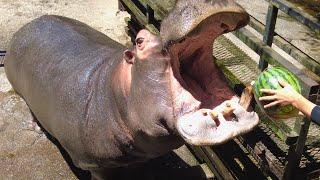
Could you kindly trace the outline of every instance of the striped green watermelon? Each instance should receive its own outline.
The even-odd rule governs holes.
[[[271,67],[273,68],[268,68],[260,74],[254,84],[254,95],[257,103],[262,110],[270,117],[274,119],[285,119],[297,116],[299,112],[296,108],[291,105],[280,106],[280,105],[268,108],[263,108],[263,105],[269,102],[262,102],[258,100],[262,95],[262,94],[259,89],[278,89],[282,88],[278,82],[279,78],[285,81],[293,87],[297,92],[301,93],[301,88],[298,80],[296,76],[286,69],[281,67]]]

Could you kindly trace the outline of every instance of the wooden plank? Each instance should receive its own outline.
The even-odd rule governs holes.
[[[203,146],[205,147],[201,147],[201,148],[205,154],[207,159],[207,163],[209,166],[210,168],[210,165],[214,167],[221,175],[223,179],[226,179],[231,180],[235,179],[230,172],[223,163],[215,152],[208,146]]]
[[[206,163],[210,169],[214,174],[217,179],[221,180],[228,179],[233,180],[234,178],[227,168],[226,168],[224,164],[217,155],[217,154],[213,152],[209,147],[191,146],[188,147],[193,151],[197,158],[200,158],[200,162],[201,161],[207,162]]]
[[[159,34],[159,32],[157,28],[152,24],[149,24],[149,21],[147,16],[143,13],[142,12],[132,1],[128,0],[121,0],[121,1],[125,7],[128,12],[133,16],[135,16],[131,18],[134,19],[135,19],[140,26],[142,25],[145,28],[151,32],[152,32],[155,34]],[[135,29],[135,27],[131,27],[135,24],[133,24],[129,21],[131,20],[128,20],[127,19],[129,28],[133,31],[134,35],[136,34],[139,29]],[[131,24],[131,26],[130,27],[130,22]]]
[[[284,171],[284,167],[277,154],[278,153],[274,154],[276,150],[274,147],[269,144],[264,144],[269,141],[272,140],[275,144],[275,141],[271,139],[270,133],[270,130],[269,130],[265,132],[266,129],[268,129],[265,125],[261,124],[255,130],[237,138],[238,141],[235,141],[236,143],[241,144],[246,148],[257,162],[257,164],[262,172],[267,176],[271,176],[271,180],[272,179],[280,179],[283,175]],[[285,151],[281,156],[285,155]],[[267,148],[267,145],[271,146]],[[277,147],[280,148],[278,145],[277,143]]]

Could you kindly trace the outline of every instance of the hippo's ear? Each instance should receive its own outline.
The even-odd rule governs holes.
[[[123,56],[123,57],[126,61],[126,62],[130,64],[134,64],[135,56],[135,52],[134,52],[130,50],[125,50]]]

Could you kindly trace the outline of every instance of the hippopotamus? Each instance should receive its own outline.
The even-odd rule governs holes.
[[[220,144],[252,129],[258,124],[259,118],[255,112],[249,112],[238,103],[239,99],[229,87],[219,68],[215,64],[212,57],[213,40],[220,35],[245,26],[249,20],[248,14],[232,0],[182,0],[176,2],[175,6],[161,23],[160,36],[143,29],[136,36],[134,46],[127,48],[98,31],[79,21],[65,17],[50,15],[41,16],[22,27],[12,38],[4,64],[6,74],[14,89],[26,102],[36,119],[47,132],[57,139],[70,156],[76,166],[92,172],[93,177],[100,178],[99,173],[107,169],[127,166],[161,156],[186,143],[193,145],[211,145]]]

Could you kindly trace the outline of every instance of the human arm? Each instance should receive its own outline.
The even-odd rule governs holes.
[[[320,125],[320,106],[315,106],[312,111],[311,114],[311,118],[316,124]]]

